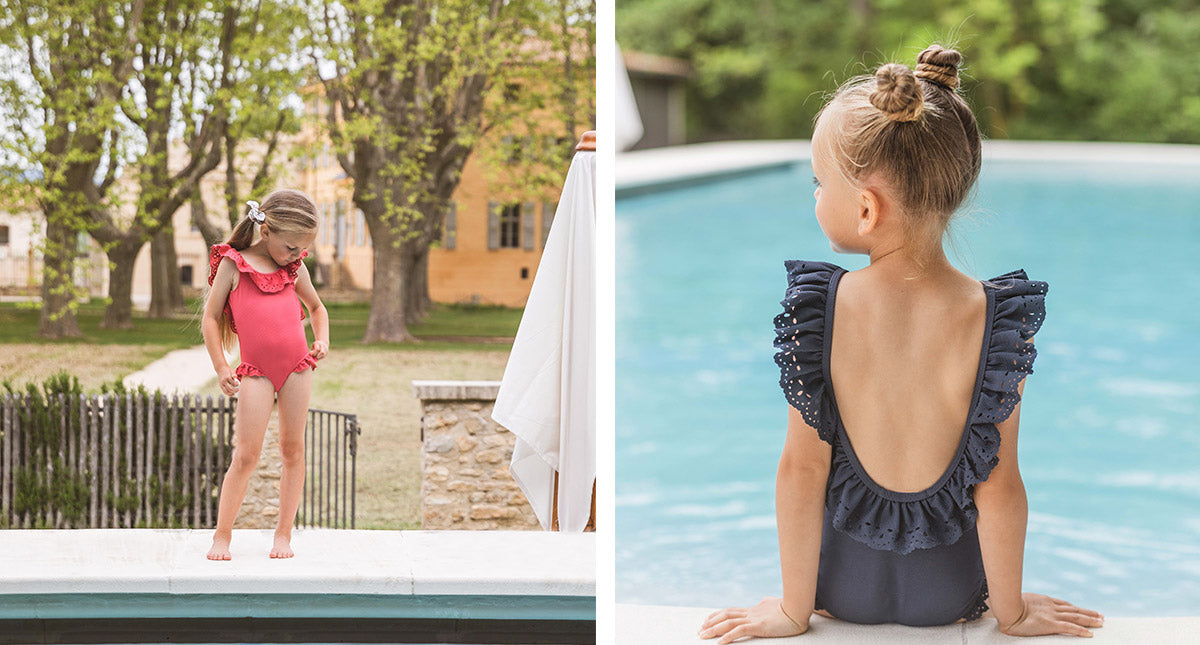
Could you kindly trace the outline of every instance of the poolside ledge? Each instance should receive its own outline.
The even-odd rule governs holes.
[[[526,642],[504,638],[503,632],[542,632],[548,642],[594,642],[595,598],[595,535],[518,531],[397,531],[298,529],[293,534],[294,559],[269,559],[273,530],[234,530],[231,561],[209,561],[204,557],[211,543],[211,530],[153,529],[85,529],[77,530],[0,530],[0,642],[9,642],[14,628],[36,634],[111,619],[146,629],[179,629],[181,623],[195,635],[205,634],[206,620],[228,632],[230,617],[247,622],[247,634],[294,632],[333,635],[413,631],[436,639],[430,642],[480,642],[467,639],[488,637],[490,642]]]
[[[616,158],[615,185],[618,198],[645,192],[787,166],[811,158],[811,142],[807,140],[742,140],[700,143],[619,153]],[[984,162],[996,160],[1047,161],[1072,163],[1109,162],[1117,161],[1128,166],[1139,164],[1179,169],[1186,177],[1200,168],[1200,145],[1087,142],[988,140],[981,145]]]
[[[798,645],[812,643],[870,645],[979,645],[1026,642],[1034,642],[1038,645],[1059,643],[1166,644],[1200,643],[1200,617],[1122,618],[1107,617],[1105,627],[1093,630],[1094,638],[1085,640],[1072,636],[1042,636],[1033,641],[1004,635],[997,628],[994,619],[984,619],[967,624],[920,628],[897,625],[860,625],[814,616],[809,632],[798,637],[738,641],[778,645]],[[702,640],[696,633],[701,623],[714,609],[684,607],[616,604],[616,642],[622,645],[712,645],[717,639]]]

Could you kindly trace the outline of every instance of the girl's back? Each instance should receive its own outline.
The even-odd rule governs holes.
[[[898,492],[919,492],[935,484],[951,464],[963,435],[978,374],[985,325],[986,299],[981,283],[947,267],[913,278],[890,272],[881,264],[843,275],[835,295],[830,364],[832,384],[843,425],[856,454],[870,477],[883,488]]]
[[[1047,596],[1020,592],[1027,501],[1018,470],[1016,444],[1022,387],[1037,354],[1032,342],[1044,319],[1046,283],[1032,280],[1020,269],[981,283],[952,268],[941,245],[950,218],[963,202],[979,174],[982,155],[977,123],[968,105],[957,94],[959,53],[933,44],[918,56],[917,70],[893,63],[842,86],[818,116],[811,145],[816,219],[834,251],[867,255],[871,265],[853,273],[827,261],[787,260],[788,283],[780,313],[774,318],[780,385],[789,405],[788,427],[776,479],[776,508],[784,598],[765,600],[752,609],[733,608],[710,615],[701,633],[728,643],[743,636],[789,636],[805,631],[812,612],[853,622],[940,625],[977,619],[991,609],[1003,632],[1018,635],[1068,633],[1086,636],[1103,621],[1099,614]]]

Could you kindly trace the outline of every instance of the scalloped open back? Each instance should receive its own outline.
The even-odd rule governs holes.
[[[1000,436],[995,424],[1009,417],[1019,400],[1018,385],[1031,372],[1036,350],[1030,340],[1043,323],[1046,283],[1029,280],[1023,271],[1012,272],[983,283],[987,301],[987,321],[971,407],[955,457],[941,478],[926,490],[911,493],[886,490],[868,476],[851,447],[834,400],[829,369],[830,338],[825,322],[832,319],[837,283],[847,270],[826,262],[787,261],[788,283],[781,313],[775,317],[775,361],[781,370],[780,384],[788,401],[832,448],[815,606],[847,621],[870,624],[889,622],[920,626],[945,624],[978,618],[986,610],[987,586],[976,531],[977,510],[972,497],[975,484],[985,481],[997,462]]]

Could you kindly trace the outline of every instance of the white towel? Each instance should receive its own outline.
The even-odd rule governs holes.
[[[596,471],[595,426],[595,192],[596,152],[579,151],[572,161],[494,406],[492,418],[518,437],[509,470],[530,502],[543,529],[551,529],[555,470],[559,473],[558,512],[559,530],[575,533],[584,530],[590,514],[592,486]]]

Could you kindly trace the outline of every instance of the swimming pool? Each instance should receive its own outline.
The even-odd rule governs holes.
[[[1023,587],[1117,616],[1198,615],[1200,604],[1200,341],[1200,166],[986,158],[977,196],[954,226],[952,260],[969,274],[984,279],[1018,268],[1050,284],[1045,325],[1038,336],[1039,357],[1023,403],[1019,453],[1030,506]],[[786,282],[783,260],[793,258],[827,260],[853,270],[865,266],[865,257],[833,254],[814,220],[810,167],[804,161],[786,167],[618,198],[616,226],[616,572],[617,602],[709,606],[749,603],[781,592],[774,512],[774,476],[786,428],[786,409],[773,359],[773,325]]]

